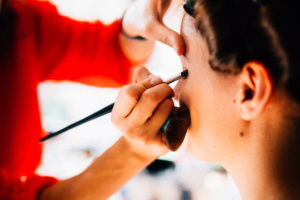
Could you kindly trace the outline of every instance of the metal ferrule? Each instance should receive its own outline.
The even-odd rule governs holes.
[[[170,77],[164,81],[164,83],[169,84],[170,84],[182,78],[182,77],[181,73],[179,73],[175,75],[171,77]]]

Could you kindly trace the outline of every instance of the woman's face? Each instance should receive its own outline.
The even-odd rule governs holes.
[[[185,42],[186,48],[185,56],[181,56],[181,60],[184,70],[188,68],[189,74],[187,78],[179,81],[175,89],[176,96],[178,96],[180,103],[186,104],[189,109],[191,118],[191,124],[188,130],[188,149],[191,154],[198,159],[222,164],[223,160],[228,160],[228,155],[232,156],[236,149],[236,145],[243,136],[240,131],[239,117],[235,99],[237,92],[237,80],[238,75],[233,75],[221,73],[213,70],[209,64],[209,50],[205,39],[201,36],[199,31],[195,28],[195,19],[185,13],[181,27],[181,34]]]

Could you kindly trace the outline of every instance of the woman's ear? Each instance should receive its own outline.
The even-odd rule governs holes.
[[[257,117],[264,109],[271,95],[273,87],[271,78],[267,70],[264,65],[258,62],[251,61],[244,66],[242,71],[240,75],[240,80],[237,103],[238,103],[240,115],[245,120],[251,120]]]

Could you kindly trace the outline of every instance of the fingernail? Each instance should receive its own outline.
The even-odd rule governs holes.
[[[154,77],[154,75],[153,74],[149,74],[148,77],[149,78]]]
[[[150,80],[150,84],[153,86],[157,85],[161,83],[162,83],[162,79],[159,77],[157,76],[155,77]]]
[[[173,46],[173,48],[177,54],[177,47],[175,46]]]

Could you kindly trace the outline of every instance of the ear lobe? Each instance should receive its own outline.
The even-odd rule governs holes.
[[[241,117],[245,120],[251,120],[257,117],[264,109],[271,95],[273,87],[271,78],[269,75],[268,71],[263,64],[257,62],[251,61],[244,66],[241,75],[241,84],[238,96],[238,102],[239,110]]]

